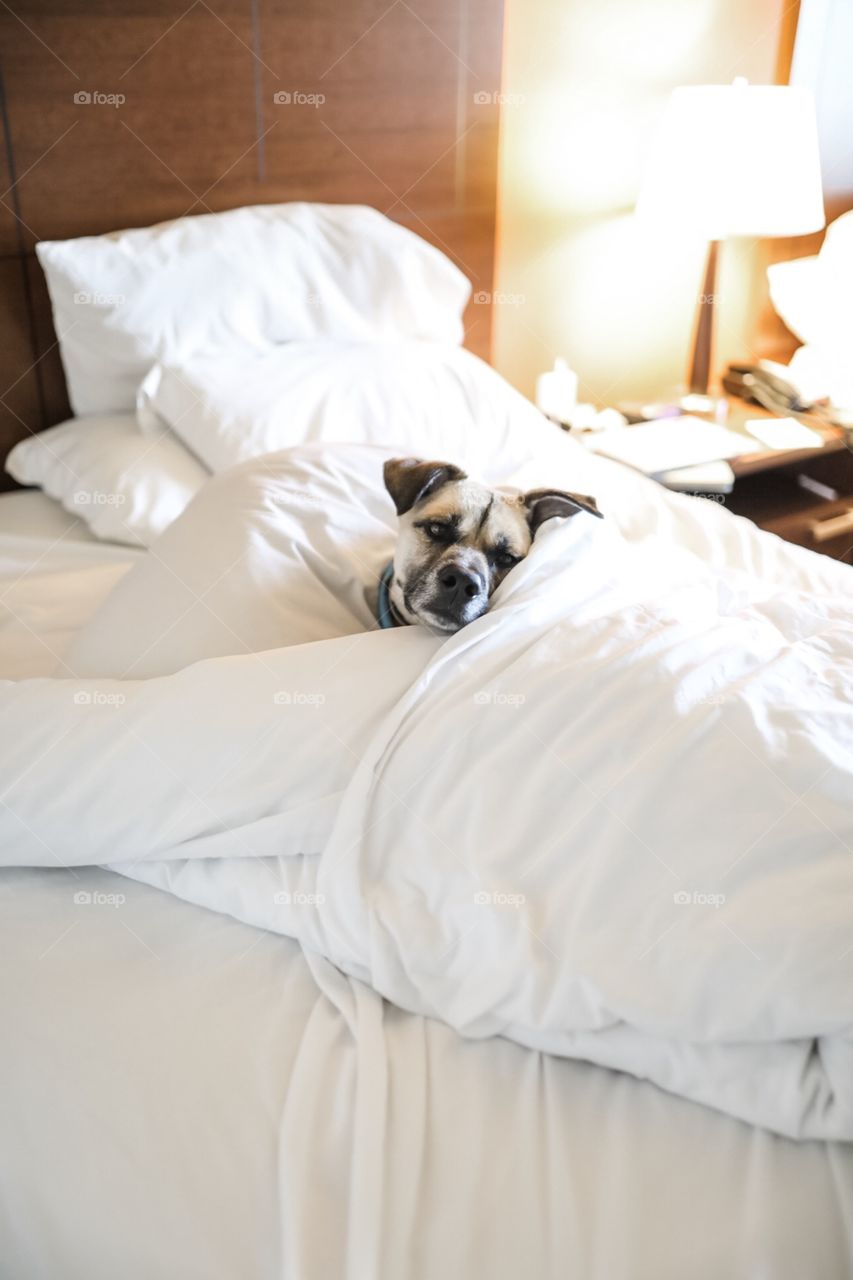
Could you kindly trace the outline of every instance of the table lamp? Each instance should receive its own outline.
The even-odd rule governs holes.
[[[804,87],[751,85],[739,78],[729,85],[679,87],[673,92],[653,144],[637,206],[637,214],[689,230],[709,242],[695,325],[688,377],[690,394],[707,397],[710,379],[717,263],[720,242],[727,236],[786,237],[816,232],[825,224],[815,111],[811,94]]]

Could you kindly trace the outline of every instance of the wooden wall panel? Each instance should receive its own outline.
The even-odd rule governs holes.
[[[35,241],[85,235],[245,204],[303,199],[369,203],[441,247],[469,275],[477,294],[492,288],[497,174],[498,109],[504,0],[248,0],[139,0],[125,8],[109,0],[11,0],[0,8],[0,63],[5,89],[0,184],[0,262],[4,298],[0,326],[0,454],[26,431],[41,429],[68,414],[67,398],[44,282],[32,252]],[[489,355],[492,308],[477,302],[466,315],[466,343],[479,353]],[[98,95],[124,95],[118,106],[93,100]]]
[[[3,81],[0,73],[0,199],[0,257],[18,254],[21,243],[21,228],[15,217],[14,210],[14,179],[10,164],[11,152],[3,125],[7,116]]]
[[[31,309],[34,347],[38,362],[33,370],[38,385],[43,419],[46,425],[52,425],[72,416],[62,364],[52,318],[51,306],[44,274],[34,255],[28,255],[25,260],[27,271],[27,286],[28,302]]]
[[[31,433],[42,429],[44,418],[39,371],[33,354],[34,338],[25,281],[26,264],[24,260],[14,256],[0,257],[0,333],[2,337],[3,418],[2,429],[8,446]]]

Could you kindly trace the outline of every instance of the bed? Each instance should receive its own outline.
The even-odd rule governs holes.
[[[5,870],[2,874],[3,1009],[6,1049],[2,1057],[2,1270],[7,1276],[130,1276],[503,1275],[678,1276],[688,1262],[697,1276],[837,1277],[848,1274],[853,1248],[853,1150],[848,1143],[795,1142],[671,1095],[625,1073],[541,1053],[500,1038],[466,1040],[439,1021],[402,1012],[298,945],[101,868]],[[4,599],[10,583],[40,618],[40,643],[3,629],[5,674],[47,674],[44,643],[58,650],[112,581],[146,553],[95,540],[44,495],[30,491],[0,498]],[[84,603],[72,583],[95,572],[107,575]]]
[[[75,113],[63,79],[52,100],[51,128],[74,130],[57,150],[30,88],[66,74],[51,53],[23,35],[8,75],[7,153],[16,161],[18,210],[3,222],[6,309],[0,320],[19,378],[1,402],[11,475],[29,489],[0,495],[0,857],[0,1018],[0,1273],[5,1277],[321,1277],[620,1276],[838,1279],[853,1270],[853,1151],[844,1099],[847,968],[791,1005],[822,1020],[796,1043],[823,1048],[777,1065],[773,1035],[793,1036],[781,1005],[748,1046],[769,1045],[766,1058],[722,1057],[707,1089],[679,1061],[600,1037],[601,1025],[570,1045],[544,988],[514,1017],[454,1000],[469,987],[503,1003],[528,984],[499,964],[508,913],[466,899],[462,913],[433,898],[448,952],[459,941],[462,975],[431,971],[405,945],[428,936],[414,909],[430,896],[414,873],[430,861],[399,817],[376,847],[408,938],[375,930],[373,951],[339,902],[335,935],[312,932],[318,885],[303,845],[336,818],[346,788],[353,822],[363,817],[339,735],[379,730],[397,705],[408,719],[374,744],[384,763],[427,727],[405,694],[429,668],[436,690],[472,667],[463,634],[443,675],[430,637],[375,635],[371,586],[394,544],[394,511],[380,485],[381,461],[392,449],[460,460],[493,482],[588,484],[607,512],[600,544],[582,522],[556,520],[476,637],[490,671],[440,706],[452,738],[460,709],[482,708],[481,741],[518,742],[518,680],[529,649],[550,662],[561,621],[548,608],[593,608],[612,548],[656,541],[673,586],[702,574],[733,617],[740,590],[758,636],[769,620],[757,581],[816,598],[834,627],[850,583],[844,568],[788,547],[698,500],[669,495],[612,464],[587,459],[471,353],[489,348],[501,7],[486,1],[425,12],[356,4],[344,24],[336,13],[231,15],[238,40],[206,6],[193,7],[163,38],[160,12],[144,4],[134,38],[107,13],[86,13],[85,41],[97,27],[105,86],[150,46],[121,116]],[[264,69],[242,76],[247,43],[309,87],[323,74],[332,114],[265,119]],[[850,918],[847,874],[832,862],[819,916],[840,955]],[[193,95],[225,103],[215,128],[183,129],[186,101],[168,92],[180,51]],[[47,5],[38,30],[71,67],[81,58],[78,31]],[[238,309],[214,287],[224,261],[203,256],[217,236],[239,257]],[[726,718],[723,691],[679,685],[700,728]],[[173,769],[196,769],[205,803],[187,805],[148,748],[154,743]],[[206,772],[232,743],[250,748],[248,773]],[[372,45],[416,50],[378,81]],[[310,663],[318,652],[336,680],[320,705]],[[496,806],[495,845],[524,811],[522,802]],[[288,812],[279,793],[300,768],[306,803]],[[551,713],[554,673],[528,704],[522,716]],[[529,968],[537,981],[562,981],[545,949]],[[652,946],[664,991],[680,957]],[[694,901],[698,935],[727,912]],[[229,97],[245,81],[255,133]],[[151,121],[173,112],[174,139],[152,138]],[[752,963],[738,943],[716,954],[722,965]],[[744,967],[727,974],[728,991],[755,989]],[[781,608],[772,625],[788,641],[795,608]],[[850,845],[844,796],[829,816]],[[350,60],[347,47],[375,19],[379,27]],[[318,716],[335,730],[317,759]],[[628,927],[607,909],[621,955]],[[439,765],[449,749],[430,738],[426,752]],[[793,930],[788,951],[815,961]],[[115,275],[127,261],[143,264],[139,277]],[[643,966],[643,942],[621,976]],[[210,230],[210,209],[235,210]],[[805,632],[787,647],[812,654]],[[194,261],[192,288],[175,275]],[[538,635],[513,632],[530,615]],[[722,1039],[738,1048],[731,1017]],[[730,567],[743,575],[726,597]]]

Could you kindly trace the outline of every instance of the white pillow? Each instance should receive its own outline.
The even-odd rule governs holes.
[[[768,269],[771,301],[786,325],[807,346],[796,353],[791,363],[792,378],[807,398],[829,396],[835,405],[849,410],[853,405],[853,374],[851,370],[851,352],[853,348],[853,216],[852,212],[840,216],[828,228],[818,256],[775,264]]]
[[[411,232],[369,207],[293,203],[245,208],[184,218],[151,227],[59,242],[40,242],[35,249],[46,275],[72,407],[77,415],[133,409],[137,386],[155,361],[180,362],[195,353],[229,353],[274,342],[321,337],[364,340],[401,335],[460,343],[463,333],[461,316],[471,289],[468,280],[442,253]]]
[[[820,325],[820,272],[817,255],[770,265],[767,271],[770,296],[773,307],[790,331],[801,341],[806,341],[805,334],[815,331]]]
[[[164,421],[214,473],[261,454],[311,442],[380,444],[394,451],[450,458],[487,479],[501,479],[529,455],[541,433],[554,431],[536,409],[489,366],[463,348],[444,344],[400,340],[392,343],[291,343],[259,355],[229,359],[201,358],[181,367],[155,367],[143,383],[138,404],[142,430],[160,429]]]
[[[111,415],[97,418],[70,420],[17,443],[6,460],[6,471],[21,484],[40,487],[67,510],[83,519],[97,538],[147,547],[181,512],[204,483],[209,474],[169,432],[159,438],[142,436],[132,415]]]
[[[785,323],[800,340],[828,350],[849,351],[853,345],[853,210],[835,220],[827,229],[823,244],[817,256],[775,264],[768,268],[768,278],[773,305]]]

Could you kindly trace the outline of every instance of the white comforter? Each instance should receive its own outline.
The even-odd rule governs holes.
[[[10,865],[102,863],[216,910],[294,937],[405,1008],[437,1017],[469,1036],[505,1035],[525,1044],[622,1068],[677,1092],[791,1136],[853,1139],[853,578],[850,568],[789,548],[708,503],[672,496],[560,439],[513,479],[595,492],[609,520],[551,521],[501,588],[488,615],[444,643],[417,629],[371,632],[369,583],[393,545],[393,515],[379,488],[377,450],[322,449],[268,457],[217,478],[126,577],[72,649],[67,662],[86,678],[24,681],[2,687],[0,851]]]

